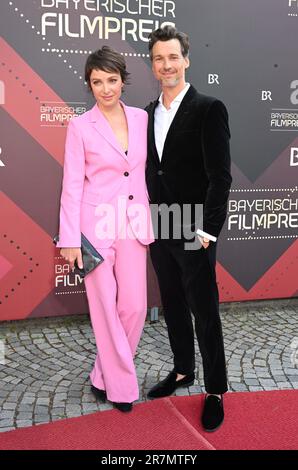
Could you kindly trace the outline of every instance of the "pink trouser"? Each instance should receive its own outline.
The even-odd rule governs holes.
[[[146,261],[147,246],[142,245],[137,239],[117,239],[110,248],[98,249],[105,261],[85,278],[85,283],[92,325],[95,337],[97,349],[97,354],[93,370],[90,375],[91,383],[98,389],[106,390],[107,398],[114,402],[132,402],[138,399],[139,394],[137,377],[133,360],[142,332],[146,316],[147,306]]]

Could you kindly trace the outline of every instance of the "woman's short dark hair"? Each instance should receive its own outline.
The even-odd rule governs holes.
[[[126,70],[126,64],[125,60],[122,55],[114,50],[108,46],[103,46],[102,48],[97,50],[89,55],[86,62],[85,67],[85,81],[87,82],[89,89],[91,89],[90,78],[92,70],[101,70],[107,72],[115,72],[120,74],[123,83],[126,84],[128,83],[128,78],[130,74]]]
[[[150,59],[153,60],[152,49],[156,42],[161,41],[168,41],[173,39],[177,39],[180,43],[181,47],[181,50],[183,57],[188,57],[190,44],[189,43],[189,37],[184,33],[179,31],[174,27],[170,25],[166,25],[165,27],[159,28],[151,33],[150,32],[149,39],[149,49]]]

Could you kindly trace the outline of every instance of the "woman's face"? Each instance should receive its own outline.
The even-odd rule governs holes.
[[[109,109],[113,107],[118,104],[122,92],[123,84],[120,73],[118,72],[106,72],[101,70],[93,69],[90,76],[90,85],[94,96],[99,106],[104,109]]]

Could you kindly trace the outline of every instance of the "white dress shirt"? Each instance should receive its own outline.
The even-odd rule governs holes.
[[[160,162],[162,158],[163,150],[168,131],[183,99],[189,89],[190,85],[188,82],[185,87],[175,98],[171,103],[169,109],[166,108],[163,103],[163,94],[162,92],[159,98],[159,104],[156,106],[154,118],[154,126],[155,142]],[[200,237],[204,237],[216,242],[217,238],[199,229],[198,228],[197,233]]]
[[[163,94],[162,92],[159,98],[159,103],[155,109],[154,124],[155,142],[159,158],[161,161],[164,145],[168,131],[177,112],[182,101],[190,86],[188,82],[185,87],[175,98],[171,103],[169,110],[164,106],[163,101]]]

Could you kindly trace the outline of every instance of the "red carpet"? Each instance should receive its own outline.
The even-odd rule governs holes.
[[[124,414],[116,410],[97,413],[4,433],[0,433],[0,450],[25,450],[52,450],[91,449],[114,450],[173,450],[252,449],[298,449],[298,409],[297,405],[298,391],[289,391],[280,391],[248,393],[228,393],[225,397],[225,407],[226,417],[224,425],[214,433],[207,433],[202,430],[199,421],[203,396],[166,398],[136,405],[132,413]]]
[[[192,397],[186,400],[179,398],[169,398],[174,401],[177,409],[197,431],[201,433],[215,449],[228,450],[283,450],[298,450],[298,390],[284,390],[282,391],[227,393],[224,398],[225,410],[225,421],[221,428],[213,433],[205,433],[195,416],[201,411],[204,396],[200,396],[200,404],[197,397]]]

